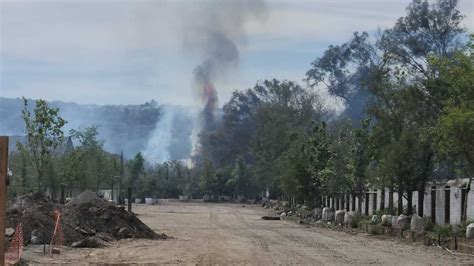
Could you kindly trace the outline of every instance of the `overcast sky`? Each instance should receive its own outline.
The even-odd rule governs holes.
[[[154,99],[162,103],[186,105],[190,106],[195,104],[191,86],[193,68],[200,63],[201,58],[183,46],[183,33],[189,24],[199,23],[201,16],[205,16],[203,1],[159,1],[66,0],[56,1],[22,0],[13,1],[0,0],[0,64],[0,97],[25,97],[99,104],[136,104]],[[239,66],[216,84],[221,102],[228,100],[232,90],[252,87],[259,80],[274,78],[301,81],[313,60],[322,54],[328,45],[347,41],[355,30],[372,32],[392,26],[397,18],[403,15],[410,0],[329,0],[299,1],[289,0],[285,1],[266,1],[266,12],[258,18],[246,21],[241,36],[236,36],[240,57]],[[460,10],[467,16],[463,24],[472,32],[474,28],[473,16],[474,10],[474,0],[460,0]]]

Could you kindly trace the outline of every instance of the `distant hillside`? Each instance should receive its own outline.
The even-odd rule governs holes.
[[[104,140],[105,149],[113,153],[119,153],[122,149],[127,157],[132,157],[133,155],[146,149],[150,138],[156,133],[155,127],[163,115],[165,110],[173,110],[174,118],[169,129],[172,135],[168,151],[170,159],[179,159],[188,158],[191,150],[191,145],[190,138],[193,127],[192,119],[188,110],[182,107],[160,105],[154,101],[139,105],[107,105],[103,106],[97,105],[83,105],[75,103],[70,103],[56,101],[48,103],[53,107],[60,108],[60,114],[68,123],[65,128],[66,135],[70,129],[84,128],[93,125],[99,126],[100,139]],[[13,99],[0,97],[0,115],[1,119],[0,128],[0,135],[19,136],[24,135],[24,126],[21,116],[21,110],[23,107],[23,102],[21,98]],[[33,100],[29,100],[29,108],[33,108],[35,104]]]

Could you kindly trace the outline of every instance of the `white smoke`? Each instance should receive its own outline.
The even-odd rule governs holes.
[[[149,139],[145,149],[143,152],[143,155],[147,162],[154,164],[166,162],[166,161],[170,160],[170,144],[172,139],[173,133],[173,124],[175,117],[175,111],[171,108],[163,108],[164,113],[163,114],[152,133]]]

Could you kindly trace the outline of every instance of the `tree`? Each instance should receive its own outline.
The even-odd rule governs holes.
[[[82,149],[75,149],[69,153],[65,154],[61,159],[61,166],[60,166],[62,174],[62,182],[66,187],[69,191],[71,193],[74,187],[81,182],[81,178],[83,178],[84,174],[84,166],[83,164],[85,159],[86,153],[84,153]]]
[[[353,167],[354,135],[353,131],[354,131],[348,121],[344,120],[345,121],[334,121],[331,126],[334,128],[332,134],[330,130],[327,131],[330,133],[330,142],[328,147],[329,149],[330,157],[324,171],[327,181],[327,187],[329,195],[339,195],[343,196],[345,193],[349,193],[354,196],[357,191],[356,183],[353,177]]]
[[[51,159],[55,152],[62,142],[64,138],[64,134],[62,130],[63,126],[67,123],[59,114],[59,109],[55,108],[50,108],[44,100],[36,100],[36,106],[33,111],[34,117],[30,112],[27,99],[23,98],[24,102],[24,107],[22,111],[22,119],[24,120],[27,137],[27,142],[26,146],[19,144],[19,149],[27,149],[32,158],[37,174],[37,184],[39,188],[44,189],[44,177],[47,170],[51,163]]]
[[[206,159],[205,158],[204,164],[201,169],[202,169],[200,175],[200,187],[204,194],[210,195],[214,195],[216,190],[216,183],[217,183],[215,170],[210,160]]]
[[[280,180],[282,191],[289,197],[291,204],[300,203],[304,203],[308,206],[315,206],[319,203],[317,202],[318,192],[318,188],[314,185],[311,173],[309,169],[310,162],[308,154],[306,150],[307,148],[308,135],[304,134],[297,137],[291,144],[287,151],[283,155],[279,163],[283,166],[281,168],[282,170]]]
[[[252,196],[251,183],[250,177],[251,179],[251,177],[244,160],[242,157],[238,157],[235,163],[234,169],[232,171],[232,179],[233,185],[235,188],[235,195],[237,196],[242,195],[248,197]]]
[[[312,131],[309,135],[306,142],[304,147],[304,151],[308,159],[308,171],[311,176],[311,183],[315,193],[314,197],[328,195],[328,178],[330,178],[330,174],[327,170],[328,165],[331,154],[329,148],[330,143],[330,139],[328,134],[326,130],[326,123],[322,122],[314,126]]]
[[[355,121],[362,119],[364,115],[365,104],[370,96],[366,86],[371,72],[381,64],[380,54],[374,44],[369,41],[369,36],[367,32],[360,33],[354,32],[353,37],[350,41],[341,45],[329,46],[322,56],[311,63],[312,67],[306,74],[306,80],[311,87],[315,87],[323,84],[331,95],[335,96],[342,101],[346,108],[343,115]]]
[[[352,154],[350,164],[353,188],[353,189],[359,196],[359,202],[358,206],[359,208],[359,212],[361,212],[361,200],[365,193],[368,184],[368,180],[367,169],[371,160],[372,156],[372,151],[370,147],[370,137],[369,120],[363,120],[361,127],[354,130],[354,134],[352,148]]]
[[[278,178],[283,171],[281,162],[285,153],[294,141],[301,135],[311,131],[312,123],[321,121],[324,115],[318,96],[313,93],[306,91],[300,86],[290,81],[267,80],[262,83],[256,85],[254,89],[256,93],[262,101],[255,113],[255,133],[252,139],[251,148],[251,154],[255,161],[253,168],[254,173],[258,178],[258,184],[261,192],[268,188],[272,191],[274,196],[277,195],[280,187]]]
[[[130,174],[129,187],[130,187],[134,188],[135,192],[139,190],[139,178],[142,173],[144,173],[144,166],[145,160],[141,153],[137,153],[134,158],[134,159],[129,162]]]
[[[34,184],[34,180],[31,179],[32,173],[31,157],[27,150],[23,148],[17,142],[17,151],[10,154],[9,167],[13,173],[12,180],[11,188],[9,190],[13,191],[14,195],[20,195],[28,192],[30,187]]]
[[[425,75],[428,73],[426,67],[430,55],[435,55],[445,57],[460,49],[461,45],[459,39],[464,35],[465,31],[461,26],[463,17],[456,8],[458,0],[439,0],[431,5],[427,0],[413,0],[411,4],[407,8],[407,15],[398,19],[393,28],[386,30],[378,43],[390,56],[390,60],[406,67],[407,70],[416,76],[420,74]]]
[[[103,141],[98,140],[98,127],[94,125],[82,129],[77,129],[70,130],[70,134],[71,138],[79,142],[80,146],[75,149],[76,157],[77,161],[74,163],[80,163],[79,166],[88,171],[81,171],[80,183],[82,188],[94,188],[98,190],[104,178],[106,169],[106,158],[108,155],[103,149]]]
[[[474,175],[474,77],[474,55],[473,51],[474,47],[472,40],[474,40],[474,35],[471,35],[471,41],[468,49],[466,53],[458,52],[451,58],[433,58],[432,63],[438,72],[438,76],[429,82],[429,85],[435,88],[444,89],[445,93],[445,97],[443,101],[444,107],[441,116],[439,117],[437,131],[437,146],[440,152],[456,159],[461,164],[459,170],[463,176],[467,176],[469,179],[466,189],[466,196],[463,205],[463,215],[462,219],[466,221],[467,209],[467,196],[471,188],[472,178]]]

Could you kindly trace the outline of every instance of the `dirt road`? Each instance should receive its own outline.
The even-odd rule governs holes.
[[[190,203],[171,202],[153,206],[141,205],[134,206],[134,210],[145,223],[155,230],[173,237],[173,239],[156,241],[144,240],[126,240],[112,243],[110,247],[99,249],[66,249],[60,256],[52,258],[39,255],[40,247],[30,247],[25,253],[25,258],[36,263],[88,263],[191,264],[218,264],[222,265],[235,264],[270,265],[279,264],[309,264],[313,265],[328,264],[402,264],[406,265],[429,264],[443,265],[465,263],[474,263],[474,258],[459,258],[433,247],[411,246],[394,241],[380,240],[368,236],[354,235],[321,228],[301,226],[291,221],[267,221],[260,219],[266,212],[257,206],[233,204]]]

